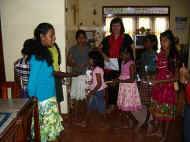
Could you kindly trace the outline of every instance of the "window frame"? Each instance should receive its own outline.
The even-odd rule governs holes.
[[[140,17],[149,17],[151,18],[151,27],[153,31],[154,29],[154,23],[152,23],[152,21],[154,21],[153,19],[156,17],[168,17],[168,22],[169,24],[168,25],[170,29],[170,6],[131,6],[127,5],[129,6],[104,6],[102,7],[103,27],[105,27],[106,18],[108,17],[117,17],[115,16],[122,17],[134,17],[136,22],[135,23],[135,27],[139,26],[138,25],[137,21],[139,20],[136,20]],[[168,9],[168,13],[166,14],[159,13],[155,14],[148,13],[146,14],[131,14],[127,13],[121,14],[112,14],[109,16],[109,14],[105,14],[104,12],[104,8],[105,9],[108,8],[121,8],[119,9],[124,8],[146,8],[144,9],[149,8],[166,8]]]

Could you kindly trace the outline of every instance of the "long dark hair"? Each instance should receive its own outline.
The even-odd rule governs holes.
[[[117,17],[113,19],[112,18],[110,25],[110,31],[112,34],[112,25],[115,24],[119,23],[121,25],[121,29],[120,33],[124,33],[125,31],[123,23],[121,18]]]
[[[93,51],[89,52],[88,57],[89,55],[89,59],[90,57],[93,61],[94,65],[94,67],[98,66],[102,68],[104,68],[104,59],[102,55],[99,51],[95,50],[91,50]]]
[[[23,48],[21,50],[22,55],[27,55],[26,61],[28,61],[30,58],[33,53],[34,55],[34,52],[36,49],[35,50],[36,46],[34,46],[36,43],[34,39],[28,39],[24,41]]]
[[[157,35],[151,34],[151,38],[152,36],[151,40],[153,43],[153,50],[156,51],[158,50],[158,40],[156,36]]]
[[[86,38],[87,38],[86,32],[85,31],[80,29],[80,30],[77,31],[75,37],[77,40],[81,34],[82,35]]]
[[[150,41],[153,45],[152,49],[155,51],[157,51],[158,47],[158,41],[156,35],[152,34],[148,34],[143,38],[143,42],[145,42]]]
[[[175,38],[171,30],[166,30],[166,31],[160,34],[160,38],[165,37],[170,41],[170,45],[168,57],[168,64],[169,70],[173,72],[174,73],[177,67],[178,66],[177,61],[179,58],[179,57],[176,47]]]
[[[53,60],[52,59],[51,53],[49,52],[48,48],[42,45],[41,40],[41,35],[46,35],[50,29],[53,29],[54,31],[54,27],[51,24],[47,23],[40,23],[36,28],[34,31],[34,41],[30,43],[34,46],[33,47],[35,46],[33,53],[35,56],[36,54],[36,59],[41,60],[46,60],[48,64],[48,65],[52,65]]]

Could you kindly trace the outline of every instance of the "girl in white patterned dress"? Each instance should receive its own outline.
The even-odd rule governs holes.
[[[131,48],[129,48],[125,50],[121,53],[122,64],[121,62],[121,73],[119,77],[115,82],[119,82],[119,90],[118,94],[117,105],[119,109],[127,114],[128,118],[132,120],[133,122],[133,126],[137,125],[138,123],[138,122],[131,112],[134,111],[141,109],[141,103],[139,93],[135,79],[135,63],[133,59],[133,52]]]

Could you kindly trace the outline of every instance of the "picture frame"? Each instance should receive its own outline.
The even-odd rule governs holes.
[[[95,36],[96,30],[88,30],[84,31],[86,32],[87,39],[90,45],[93,47],[95,43]]]

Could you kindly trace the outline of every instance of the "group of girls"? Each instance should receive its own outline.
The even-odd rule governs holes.
[[[29,96],[35,96],[39,101],[40,124],[41,130],[41,137],[42,141],[55,140],[64,127],[61,124],[61,119],[56,104],[57,104],[55,95],[56,95],[59,89],[56,89],[57,84],[61,84],[58,78],[55,85],[55,77],[60,78],[70,76],[77,76],[72,78],[71,96],[76,102],[82,100],[87,100],[88,111],[95,110],[102,114],[105,114],[106,110],[105,94],[104,93],[107,86],[104,80],[104,56],[100,50],[93,50],[89,52],[88,44],[86,42],[86,36],[85,32],[81,30],[77,32],[76,36],[77,44],[76,46],[70,49],[68,57],[69,65],[73,67],[73,73],[75,70],[75,74],[68,74],[59,71],[58,56],[53,56],[53,53],[57,51],[53,49],[48,50],[49,47],[53,47],[55,44],[55,32],[53,26],[47,23],[41,23],[36,27],[34,34],[34,38],[29,42],[30,52],[27,58],[30,67],[30,71],[27,86],[27,92]],[[175,38],[171,31],[168,30],[160,34],[161,49],[157,55],[155,50],[157,46],[157,42],[154,35],[147,35],[143,42],[146,50],[142,56],[142,65],[147,66],[145,71],[148,78],[141,80],[151,82],[151,87],[142,87],[139,92],[136,80],[136,67],[133,55],[133,51],[131,47],[121,49],[120,59],[121,61],[121,71],[119,76],[111,81],[115,84],[119,84],[119,88],[117,100],[117,106],[119,110],[127,115],[127,116],[133,123],[133,127],[137,125],[138,122],[132,112],[141,109],[143,104],[145,104],[147,108],[147,118],[144,124],[148,123],[148,119],[151,113],[153,119],[155,130],[155,134],[162,135],[161,140],[162,142],[166,141],[170,123],[175,120],[176,110],[176,94],[173,83],[177,80],[177,73],[176,69],[178,69],[176,61],[177,61],[178,55],[175,45]],[[83,79],[86,69],[90,66],[92,78],[90,85],[89,90],[86,90]],[[144,86],[142,82],[140,86]],[[143,90],[142,88],[146,89],[148,90]]]
[[[176,106],[177,102],[176,98],[176,91],[173,83],[178,80],[179,62],[178,53],[175,46],[175,38],[173,34],[169,29],[160,35],[161,48],[159,53],[156,53],[157,45],[157,41],[155,35],[147,35],[145,38],[144,43],[146,50],[142,56],[142,60],[143,64],[147,66],[146,69],[146,78],[141,80],[148,83],[148,87],[144,87],[144,92],[140,92],[138,89],[135,76],[136,76],[136,71],[135,62],[133,57],[133,53],[131,48],[127,48],[122,51],[120,56],[121,62],[121,72],[119,77],[113,80],[114,84],[119,83],[119,88],[117,100],[117,105],[118,109],[125,113],[132,122],[134,127],[138,122],[132,113],[133,112],[141,109],[143,103],[147,108],[147,118],[144,124],[148,124],[148,119],[151,113],[153,121],[152,125],[154,129],[151,131],[151,135],[157,135],[161,136],[161,140],[162,142],[166,141],[171,122],[175,120],[176,112]],[[92,79],[103,84],[103,79],[102,81],[97,73]],[[93,91],[98,92],[101,85],[97,85]],[[98,67],[102,68],[103,67],[97,64],[93,64],[94,68]],[[100,104],[96,103],[97,107]]]

